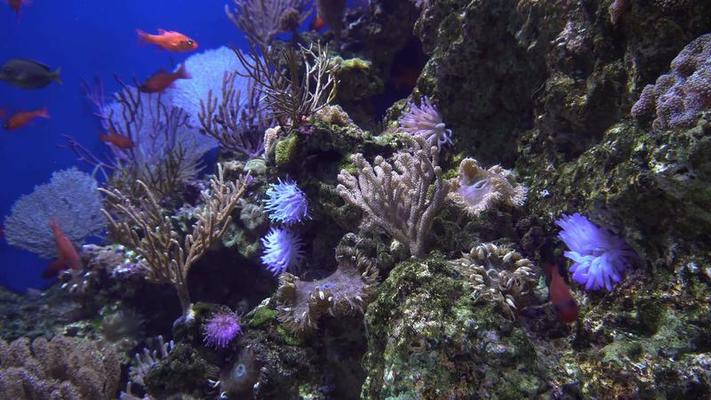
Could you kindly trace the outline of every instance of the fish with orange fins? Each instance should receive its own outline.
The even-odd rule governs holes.
[[[19,18],[19,16],[20,12],[23,6],[25,6],[31,4],[31,0],[7,0],[7,2],[11,9],[13,9]]]
[[[56,220],[50,220],[49,225],[55,238],[56,248],[57,246],[58,259],[51,263],[43,273],[43,277],[48,278],[56,275],[61,271],[65,269],[70,268],[76,271],[82,268],[81,260],[78,252],[76,248],[69,238],[64,234]]]
[[[38,118],[42,118],[49,119],[50,117],[46,107],[41,109],[33,111],[28,111],[18,112],[9,117],[5,122],[3,126],[5,130],[16,130],[21,128],[27,125],[34,120]]]
[[[343,20],[346,7],[346,0],[317,0],[317,17],[310,26],[311,30],[319,30],[328,24],[338,39],[344,26]]]
[[[196,50],[198,47],[198,42],[181,33],[174,31],[167,31],[162,29],[158,29],[159,35],[149,34],[139,29],[138,28],[137,33],[140,40],[145,42],[150,43],[169,51],[176,52],[183,52]]]
[[[561,275],[557,266],[551,263],[545,263],[545,272],[550,276],[549,291],[550,300],[554,307],[558,315],[559,319],[563,322],[569,323],[577,321],[578,315],[578,308],[577,303],[573,297],[569,287]]]
[[[139,90],[144,93],[158,93],[162,92],[173,84],[177,79],[190,79],[191,77],[187,72],[183,63],[176,72],[171,73],[161,69],[161,70],[152,75],[149,79],[139,86]]]
[[[122,135],[112,131],[109,131],[108,133],[100,135],[99,138],[101,141],[106,143],[111,144],[122,150],[127,150],[133,148],[134,144],[130,137]]]

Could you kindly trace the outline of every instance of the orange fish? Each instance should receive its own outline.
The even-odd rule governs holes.
[[[18,16],[22,7],[31,3],[29,0],[7,0],[8,5],[15,11]]]
[[[321,16],[317,16],[310,25],[309,29],[313,31],[316,31],[320,30],[326,26],[326,22]]]
[[[173,84],[177,79],[190,79],[191,77],[186,71],[184,63],[176,72],[170,73],[162,69],[151,76],[149,79],[139,86],[139,90],[144,93],[160,93]]]
[[[560,274],[558,267],[551,263],[545,263],[545,272],[550,276],[549,292],[550,300],[557,312],[560,320],[567,323],[576,322],[578,315],[578,307],[576,302],[572,295],[568,285]]]
[[[139,39],[145,42],[156,45],[166,50],[176,52],[192,51],[198,48],[198,43],[194,40],[183,34],[178,32],[159,29],[159,34],[157,35],[149,34],[139,29],[137,31]]]
[[[109,143],[123,150],[134,148],[134,144],[130,138],[126,136],[111,131],[107,133],[100,135],[99,138],[102,142]]]
[[[50,264],[43,274],[45,278],[51,277],[68,267],[74,270],[79,270],[82,268],[80,256],[71,240],[63,233],[56,220],[51,220],[49,225],[52,230],[55,239],[58,255],[58,259]]]
[[[33,111],[18,112],[14,114],[5,122],[4,127],[7,130],[15,130],[21,128],[25,126],[37,118],[44,118],[49,119],[50,117],[46,107],[41,109]]]

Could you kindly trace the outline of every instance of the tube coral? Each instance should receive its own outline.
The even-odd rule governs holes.
[[[276,276],[297,265],[303,260],[302,242],[297,236],[287,229],[279,228],[272,228],[268,234],[262,238],[262,243],[265,249],[261,259],[269,271],[270,271]]]
[[[621,281],[628,259],[635,254],[622,239],[595,225],[579,213],[571,215],[564,215],[555,222],[562,230],[558,236],[567,246],[569,250],[563,254],[574,262],[570,269],[573,279],[578,283],[585,286],[585,290],[597,290],[604,289],[611,291],[616,284]]]
[[[279,178],[278,183],[274,183],[270,185],[266,192],[265,209],[271,221],[289,224],[300,222],[308,217],[308,200],[303,192],[294,181],[290,180],[283,181]]]

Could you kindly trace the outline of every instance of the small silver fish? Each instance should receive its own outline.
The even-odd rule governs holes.
[[[25,89],[35,89],[44,88],[54,81],[62,83],[60,76],[61,68],[52,71],[48,66],[29,59],[13,59],[8,61],[0,67],[0,81],[4,81],[15,86]]]

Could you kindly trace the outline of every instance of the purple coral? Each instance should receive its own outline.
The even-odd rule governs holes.
[[[409,102],[409,111],[400,118],[399,122],[400,128],[407,133],[411,135],[420,137],[427,141],[430,146],[437,146],[440,151],[443,146],[452,144],[451,136],[452,132],[451,129],[447,129],[436,107],[431,104],[426,96],[421,99],[421,103],[418,107],[414,102]]]
[[[639,99],[630,110],[633,117],[639,118],[656,111],[656,117],[652,125],[658,129],[666,129],[690,126],[695,122],[699,112],[711,109],[711,34],[706,34],[699,37],[687,45],[675,58],[672,62],[670,72],[659,77],[654,85],[646,85]]]
[[[597,226],[579,213],[571,215],[564,215],[555,222],[562,230],[558,236],[567,246],[569,250],[563,254],[574,262],[570,269],[573,279],[578,283],[585,286],[585,290],[597,290],[604,289],[611,291],[616,283],[620,282],[628,260],[634,253],[623,240],[608,231]]]
[[[261,239],[264,248],[264,253],[261,258],[263,264],[276,276],[297,265],[303,260],[303,245],[300,239],[289,230],[282,228],[272,228],[268,234]]]
[[[206,345],[218,348],[226,348],[229,344],[241,331],[241,327],[239,322],[239,318],[235,313],[221,311],[213,314],[206,322],[203,328],[203,340]]]
[[[265,208],[270,220],[274,222],[289,224],[300,222],[308,217],[308,200],[303,192],[294,181],[290,180],[283,181],[279,178],[278,183],[274,183],[270,185],[266,192]]]

